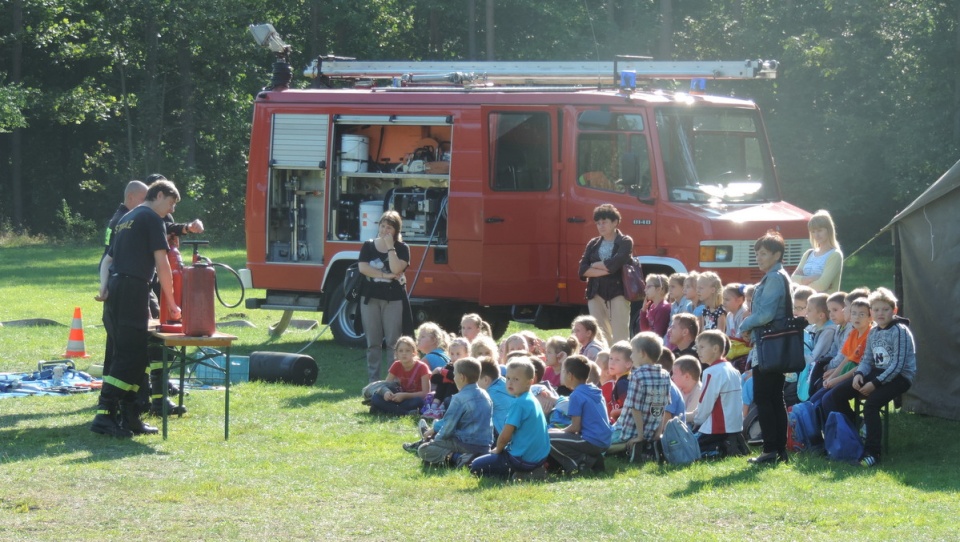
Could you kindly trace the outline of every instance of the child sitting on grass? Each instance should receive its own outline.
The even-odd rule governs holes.
[[[683,396],[686,412],[686,416],[688,420],[693,420],[694,414],[696,409],[699,404],[699,399],[702,388],[701,379],[702,370],[698,359],[692,356],[681,356],[675,360],[672,371],[671,379],[681,392]]]
[[[622,413],[615,425],[610,452],[615,453],[640,445],[645,449],[652,449],[653,444],[659,436],[658,432],[663,422],[666,407],[670,400],[670,376],[658,363],[662,349],[662,339],[653,332],[640,332],[631,341],[631,356],[633,368],[630,374],[629,386]]]
[[[619,341],[610,348],[608,367],[608,381],[601,390],[604,396],[609,417],[610,423],[614,423],[619,419],[626,398],[629,385],[629,377],[632,366],[630,342],[624,341]]]
[[[571,424],[562,430],[551,429],[549,433],[550,447],[550,457],[559,464],[560,468],[567,473],[582,472],[589,470],[603,470],[603,460],[602,455],[610,445],[612,433],[601,392],[597,387],[586,382],[590,372],[589,360],[578,354],[564,360],[563,373],[564,384],[572,390],[569,400],[567,415],[571,418]]]
[[[666,299],[669,288],[669,279],[663,274],[650,274],[646,276],[645,300],[638,319],[640,331],[652,331],[663,338],[666,336],[671,317],[671,305]]]
[[[537,399],[546,418],[549,420],[550,414],[556,406],[559,396],[557,392],[549,381],[544,380],[545,369],[546,369],[544,362],[539,358],[535,356],[529,356],[528,358],[534,366],[535,372],[535,383],[531,388],[531,394]]]
[[[741,388],[741,374],[723,357],[726,346],[726,339],[723,333],[717,330],[706,330],[698,336],[697,343],[701,361],[709,365],[702,375],[702,388],[699,404],[693,418],[693,425],[702,452],[719,448],[725,450],[724,442],[730,437],[740,433],[743,428],[743,414]]]
[[[421,360],[425,362],[432,371],[443,368],[450,360],[446,352],[448,335],[436,324],[432,322],[425,322],[419,326],[416,332],[418,350],[422,355]]]
[[[579,345],[579,354],[584,356],[594,362],[598,353],[608,347],[600,331],[598,321],[593,316],[585,315],[581,315],[574,320],[572,326],[572,333]]]
[[[726,321],[726,334],[731,343],[729,352],[726,357],[731,360],[749,355],[751,348],[748,338],[743,337],[739,329],[740,325],[746,317],[747,313],[745,301],[745,285],[738,283],[731,283],[724,286],[722,295],[724,308],[727,312]]]
[[[700,331],[699,320],[691,314],[685,313],[681,313],[673,317],[673,322],[670,332],[669,341],[673,346],[672,351],[676,359],[682,356],[691,356],[698,359],[695,340]]]
[[[489,357],[483,357],[478,360],[481,365],[481,375],[477,385],[486,391],[492,402],[493,413],[492,414],[495,436],[500,434],[506,421],[507,415],[513,404],[514,398],[507,390],[505,378],[500,375],[499,365]]]
[[[417,450],[418,455],[426,464],[443,464],[459,467],[467,465],[474,457],[487,453],[493,442],[492,401],[485,391],[477,386],[481,371],[481,364],[472,358],[462,358],[454,364],[454,379],[460,391],[452,399],[441,424],[435,435],[431,431],[424,434],[424,439],[433,438],[422,443]]]
[[[853,378],[839,385],[824,397],[822,404],[825,418],[830,412],[838,411],[854,422],[849,400],[858,397],[865,398],[863,408],[863,418],[866,431],[863,456],[859,464],[871,468],[879,463],[881,455],[882,429],[880,409],[885,405],[908,390],[911,386],[917,371],[915,344],[907,319],[897,316],[897,299],[888,289],[880,287],[870,295],[869,302],[872,316],[876,326],[869,332],[862,358]]]
[[[437,419],[441,418],[449,404],[450,398],[457,393],[458,389],[453,379],[454,362],[469,355],[469,343],[465,338],[456,337],[447,345],[447,354],[450,360],[443,368],[432,370],[431,383],[434,391],[433,402],[429,409],[425,408],[424,417]]]
[[[472,474],[482,476],[508,477],[517,472],[529,473],[536,470],[538,475],[544,475],[543,464],[550,452],[550,441],[547,428],[547,423],[539,404],[529,391],[535,377],[533,365],[527,360],[519,358],[511,361],[507,366],[507,390],[515,399],[502,430],[491,453],[477,458],[472,462],[470,469]]]
[[[430,389],[430,371],[428,365],[416,358],[416,344],[412,338],[404,336],[399,338],[395,346],[395,354],[397,358],[390,367],[386,382],[398,382],[400,386],[399,392],[386,391],[382,396],[378,394],[373,395],[370,400],[371,406],[370,413],[380,412],[392,415],[401,416],[411,414],[416,415],[423,406],[424,398]]]
[[[723,299],[722,295],[723,285],[719,276],[715,272],[708,271],[699,275],[697,282],[697,288],[698,298],[703,305],[703,311],[699,321],[701,330],[711,330],[716,329],[722,332],[726,332],[726,316],[727,312],[723,307]]]
[[[561,385],[560,375],[562,364],[565,358],[573,354],[578,345],[574,337],[551,336],[546,342],[545,351],[545,360],[546,368],[544,379],[550,382],[554,389],[559,389]]]

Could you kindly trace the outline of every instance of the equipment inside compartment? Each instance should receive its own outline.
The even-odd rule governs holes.
[[[328,240],[361,242],[377,236],[377,221],[385,210],[396,210],[403,220],[403,238],[407,243],[445,245],[447,234],[446,206],[449,186],[452,128],[448,125],[415,126],[359,125],[334,125],[331,180],[330,223]]]

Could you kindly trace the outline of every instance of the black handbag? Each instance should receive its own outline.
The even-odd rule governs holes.
[[[758,366],[761,372],[770,373],[793,373],[802,371],[805,367],[804,350],[804,331],[808,324],[806,318],[793,316],[793,306],[788,279],[781,275],[786,282],[787,312],[789,316],[785,318],[772,321],[760,328],[756,351]]]

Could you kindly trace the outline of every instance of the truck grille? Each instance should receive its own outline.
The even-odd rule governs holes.
[[[719,268],[748,268],[755,269],[757,265],[754,248],[755,240],[722,240],[718,241],[704,241],[700,245],[717,246],[732,246],[732,257],[730,262],[700,262],[700,267],[704,269]],[[809,239],[791,239],[785,240],[785,249],[782,264],[786,267],[796,267],[803,255],[810,247]]]

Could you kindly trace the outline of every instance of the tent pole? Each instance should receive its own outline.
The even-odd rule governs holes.
[[[899,231],[900,227],[899,223],[894,225],[892,232],[894,251],[894,278],[895,294],[899,300],[899,314],[905,317],[907,313],[906,311],[903,287],[901,248],[899,238]]]

